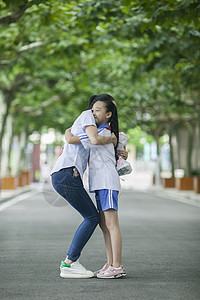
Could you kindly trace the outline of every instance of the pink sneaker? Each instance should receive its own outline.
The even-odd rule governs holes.
[[[97,274],[97,278],[103,278],[107,279],[116,278],[120,278],[126,276],[125,270],[124,269],[122,265],[120,268],[114,268],[113,266],[109,266],[105,271]]]
[[[101,273],[107,270],[108,266],[109,267],[107,263],[99,270],[94,272],[94,276],[97,276],[97,274]]]

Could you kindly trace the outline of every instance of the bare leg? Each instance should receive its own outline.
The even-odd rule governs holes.
[[[111,245],[113,258],[113,266],[116,268],[120,267],[122,263],[121,259],[122,253],[122,241],[121,234],[119,226],[118,216],[118,212],[117,211],[113,209],[110,209],[103,212],[104,214],[105,220],[105,224],[110,234]]]
[[[106,228],[105,220],[104,211],[100,211],[100,222],[99,224],[101,229],[103,233],[105,244],[106,251],[107,257],[107,264],[109,265],[113,264],[113,256],[111,240],[110,233],[107,227]]]

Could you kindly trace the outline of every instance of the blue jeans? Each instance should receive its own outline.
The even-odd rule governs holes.
[[[91,236],[94,230],[99,222],[99,214],[93,202],[87,193],[83,186],[83,184],[79,174],[73,172],[74,167],[69,167],[71,168],[66,168],[52,174],[52,184],[55,190],[63,197],[69,202],[69,204],[73,207],[81,214],[84,219],[76,231],[72,241],[71,245],[67,254],[69,260],[76,261],[79,257],[83,248]]]

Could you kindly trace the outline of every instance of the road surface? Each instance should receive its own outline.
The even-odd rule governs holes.
[[[111,280],[93,278],[89,279],[60,279],[59,274],[59,268],[60,262],[65,256],[75,230],[81,221],[81,217],[46,184],[42,190],[35,188],[35,190],[0,205],[0,299],[21,299],[50,299],[54,300],[61,299],[80,299],[84,300],[88,299],[107,300],[113,299],[160,300],[184,300],[200,299],[200,207],[190,205],[151,194],[142,191],[126,190],[122,192],[119,204],[119,213],[120,223],[123,240],[123,264],[127,273],[127,277],[123,279]],[[102,234],[98,227],[83,251],[80,260],[83,265],[94,271],[101,267],[105,262],[105,253]]]

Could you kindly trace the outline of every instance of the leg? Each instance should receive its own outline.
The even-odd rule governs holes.
[[[81,214],[84,219],[78,228],[75,234],[68,253],[68,257],[65,263],[69,264],[74,261],[78,259],[83,248],[91,236],[94,230],[99,222],[99,214],[96,208],[83,186],[80,176],[76,177],[73,176],[73,168],[67,168],[53,174],[52,177],[52,184],[56,191],[69,202],[69,204],[77,210]]]
[[[112,265],[113,263],[113,254],[111,240],[110,233],[105,223],[105,216],[103,211],[100,211],[100,222],[99,224],[101,229],[103,233],[105,244],[106,251],[107,257],[107,263],[108,265]]]
[[[65,261],[67,264],[73,261],[76,261],[79,257],[83,248],[91,236],[99,222],[99,214],[94,205],[92,201],[87,193],[83,187],[81,190],[80,188],[77,194],[76,199],[76,200],[71,203],[70,204],[81,214],[84,219],[76,231],[74,236]]]
[[[105,221],[106,227],[107,227],[110,234],[111,244],[112,248],[113,260],[113,266],[116,268],[120,267],[122,263],[121,259],[122,253],[122,241],[121,234],[119,226],[118,216],[118,212],[116,210],[112,209],[107,209],[109,210],[104,211]]]

